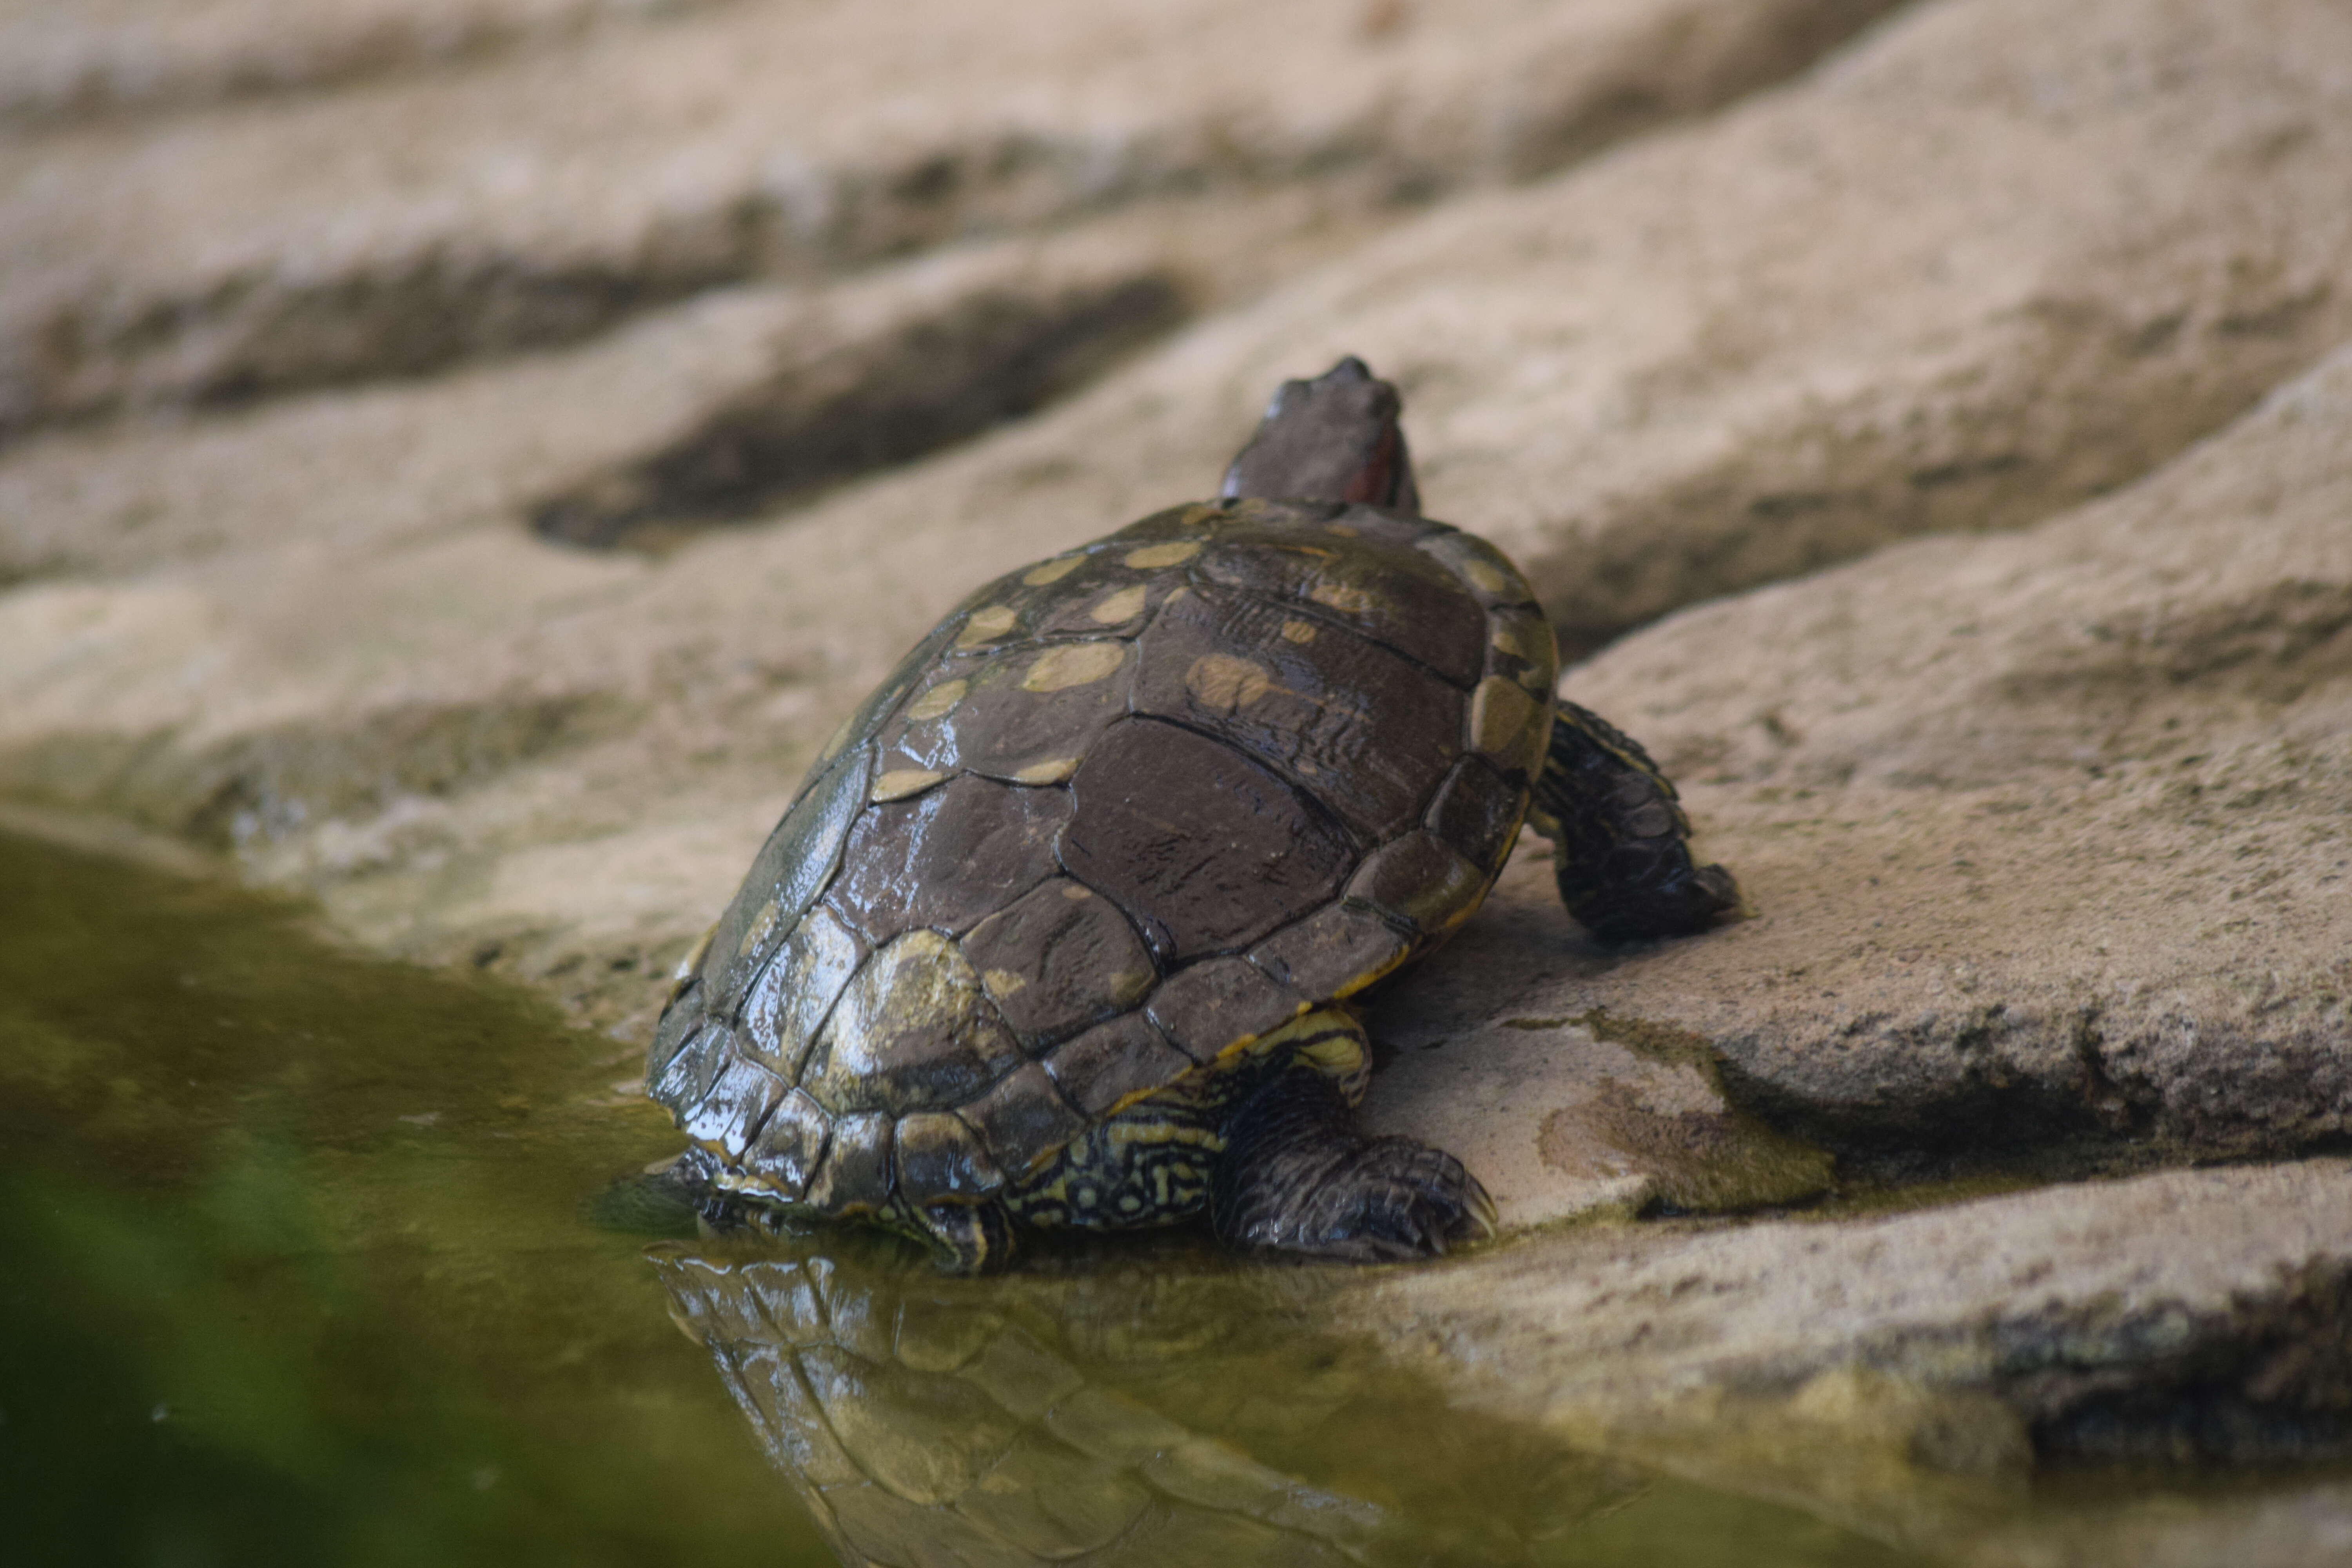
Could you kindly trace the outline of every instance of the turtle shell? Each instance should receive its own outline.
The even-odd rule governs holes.
[[[1515,839],[1549,736],[1554,636],[1520,574],[1491,545],[1444,525],[1363,505],[1244,500],[1177,507],[994,582],[961,605],[896,668],[829,742],[664,1016],[648,1058],[648,1088],[742,1195],[833,1215],[980,1199],[1040,1166],[1091,1121],[1238,1054],[1293,1016],[1360,990],[1444,937],[1482,900]]]

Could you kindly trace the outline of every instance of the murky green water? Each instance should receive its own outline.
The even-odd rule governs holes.
[[[1179,1236],[1062,1256],[1005,1281],[942,1280],[887,1240],[824,1237],[798,1246],[709,1239],[612,1184],[674,1148],[664,1117],[626,1092],[635,1047],[569,1029],[531,999],[462,978],[362,961],[319,943],[283,906],[0,837],[0,1561],[47,1563],[831,1563],[835,1544],[893,1563],[1503,1563],[1612,1568],[1854,1568],[1914,1561],[1797,1510],[1675,1483],[1466,1415],[1318,1330],[1315,1271],[1238,1266]]]

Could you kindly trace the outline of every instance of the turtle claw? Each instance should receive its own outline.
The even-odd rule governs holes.
[[[1465,1171],[1469,1200],[1464,1217],[1471,1228],[1456,1236],[1454,1239],[1471,1240],[1491,1240],[1499,1233],[1499,1214],[1495,1201],[1479,1182]]]
[[[1454,1156],[1409,1139],[1390,1136],[1366,1143],[1355,1159],[1336,1171],[1308,1203],[1319,1218],[1323,1255],[1384,1261],[1444,1255],[1450,1245],[1490,1237],[1496,1230],[1496,1210],[1490,1195]]]

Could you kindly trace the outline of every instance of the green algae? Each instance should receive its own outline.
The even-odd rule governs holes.
[[[1718,1058],[1703,1037],[1684,1029],[1596,1009],[1568,1021],[1648,1059],[1696,1070],[1727,1109],[1723,1113],[1701,1118],[1622,1117],[1607,1131],[1614,1142],[1660,1173],[1655,1204],[1662,1213],[1728,1214],[1801,1204],[1831,1190],[1836,1179],[1835,1161],[1830,1152],[1770,1125],[1739,1105],[1725,1086]]]

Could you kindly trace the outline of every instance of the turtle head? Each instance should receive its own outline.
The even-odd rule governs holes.
[[[1362,361],[1350,354],[1318,379],[1285,381],[1274,396],[1255,435],[1231,464],[1221,489],[1221,497],[1364,502],[1417,514],[1421,506],[1400,421],[1401,399],[1393,385],[1375,377]]]

